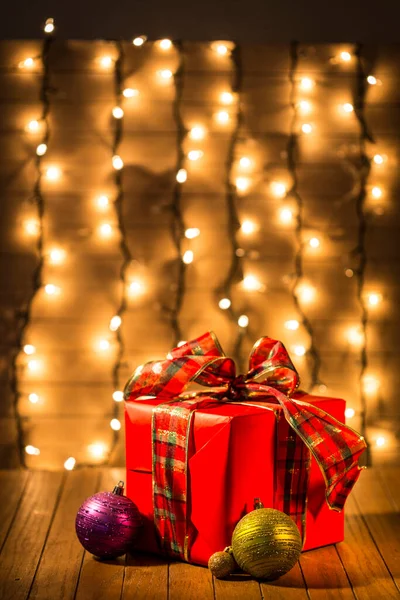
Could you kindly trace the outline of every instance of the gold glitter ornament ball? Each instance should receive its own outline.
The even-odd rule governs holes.
[[[210,558],[208,562],[208,566],[212,574],[218,579],[226,577],[231,574],[232,574],[235,569],[235,563],[234,559],[232,555],[232,550],[230,546],[223,551],[217,552],[213,554]]]
[[[302,547],[301,537],[296,525],[289,516],[282,512],[271,508],[257,508],[242,518],[236,526],[232,538],[232,547],[234,558],[241,569],[257,579],[276,579],[289,571],[296,563],[300,555]]]

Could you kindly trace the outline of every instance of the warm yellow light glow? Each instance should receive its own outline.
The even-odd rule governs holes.
[[[96,200],[96,204],[98,208],[98,209],[103,210],[107,209],[109,205],[109,198],[105,195],[100,195]]]
[[[364,335],[360,327],[358,326],[354,326],[356,327],[352,327],[347,330],[346,335],[348,343],[354,346],[361,346],[364,342]]]
[[[49,262],[52,264],[57,265],[62,264],[65,260],[66,254],[65,250],[64,250],[60,248],[52,248],[49,252]]]
[[[310,101],[306,100],[301,100],[298,104],[299,111],[303,114],[309,114],[312,110],[312,105]]]
[[[203,151],[199,150],[190,150],[188,154],[188,159],[192,161],[196,161],[200,159],[203,155],[204,154]]]
[[[230,116],[228,112],[226,111],[218,111],[214,116],[215,120],[220,124],[224,125],[228,123],[230,119]]]
[[[172,78],[173,76],[173,74],[171,70],[167,69],[163,69],[158,71],[158,75],[164,80],[168,80]]]
[[[300,80],[300,88],[305,91],[309,91],[314,87],[315,83],[312,79],[308,77],[305,77]]]
[[[218,304],[220,309],[225,310],[229,309],[231,305],[231,300],[228,298],[222,298],[219,302]]]
[[[296,295],[299,299],[301,302],[306,303],[312,302],[315,298],[316,294],[316,292],[315,288],[308,284],[303,283],[305,284],[300,284],[296,289]]]
[[[25,448],[25,452],[29,455],[36,456],[40,455],[40,449],[32,445],[27,445]]]
[[[137,296],[143,293],[145,288],[144,289],[144,284],[139,280],[137,279],[133,279],[129,284],[128,290],[129,290],[130,295],[135,296]]]
[[[29,57],[19,63],[19,68],[32,69],[35,65],[35,60],[31,57]]]
[[[73,457],[68,457],[64,463],[64,467],[65,469],[70,471],[73,470],[76,464],[76,459]]]
[[[24,221],[23,226],[26,233],[31,236],[35,236],[39,234],[40,230],[40,225],[39,221],[32,219]]]
[[[48,18],[45,23],[44,30],[44,32],[48,34],[54,32],[55,27],[53,18]]]
[[[193,127],[192,127],[189,133],[189,137],[194,140],[202,140],[205,136],[205,129],[203,126],[197,125]]]
[[[344,62],[350,62],[352,58],[352,55],[348,52],[346,51],[342,51],[340,54],[340,59]]]
[[[30,344],[26,344],[25,346],[24,344],[23,350],[25,354],[30,355],[34,354],[36,351],[36,349],[34,345]]]
[[[353,277],[354,273],[354,271],[352,269],[348,268],[345,271],[345,273],[346,277],[351,278]]]
[[[185,264],[190,264],[192,263],[194,258],[194,254],[192,250],[187,250],[183,255],[182,259]]]
[[[36,149],[36,154],[39,156],[43,156],[47,151],[47,145],[44,143],[40,144],[39,144]]]
[[[302,345],[294,345],[292,348],[293,352],[296,356],[301,357],[305,355],[306,353],[306,348]]]
[[[245,177],[240,177],[236,178],[236,188],[241,192],[246,192],[249,188],[251,184],[251,180],[249,178]]]
[[[313,126],[309,123],[303,123],[301,127],[302,132],[307,135],[313,132]]]
[[[112,236],[113,230],[112,225],[109,223],[102,223],[99,227],[99,234],[104,238],[108,238]]]
[[[122,93],[125,98],[130,98],[139,96],[139,90],[131,88],[125,88]]]
[[[39,121],[34,119],[34,120],[29,121],[25,128],[26,130],[27,131],[31,133],[37,133],[39,130],[41,126]]]
[[[285,196],[287,191],[286,185],[282,182],[275,181],[270,184],[270,186],[271,192],[277,197],[281,198]]]
[[[121,428],[121,422],[117,419],[115,418],[110,421],[110,427],[115,431],[119,431]]]
[[[247,327],[249,323],[249,319],[247,315],[241,315],[238,319],[238,324],[241,328],[245,328]]]
[[[116,315],[112,317],[110,321],[109,327],[111,331],[117,331],[121,325],[122,321],[121,317],[118,315]]]
[[[28,395],[28,399],[30,403],[35,404],[39,402],[39,395],[35,393],[31,393]]]
[[[368,293],[367,296],[368,304],[371,306],[377,306],[382,300],[382,296],[380,293],[374,292],[370,292],[372,293]]]
[[[115,170],[120,170],[124,167],[124,163],[122,159],[119,155],[114,155],[112,158],[112,165]]]
[[[226,44],[219,42],[213,42],[211,45],[212,50],[218,54],[220,56],[226,56],[230,53],[230,48]]]
[[[345,417],[348,418],[353,418],[355,415],[355,410],[352,408],[350,407],[345,409]]]
[[[38,372],[41,368],[42,364],[39,360],[35,359],[32,359],[28,361],[27,365],[28,369],[32,372]]]
[[[319,247],[320,247],[321,243],[319,239],[316,237],[312,237],[309,241],[309,243],[310,247],[315,249]]]
[[[60,294],[61,293],[61,289],[60,287],[50,283],[45,285],[44,288],[45,293],[50,296],[55,296]]]
[[[186,169],[182,168],[180,168],[176,176],[176,180],[178,183],[182,183],[186,182],[187,178],[187,173]]]
[[[122,402],[124,399],[124,395],[123,391],[117,390],[118,391],[114,391],[112,395],[114,401],[117,402]]]
[[[102,67],[105,69],[109,69],[112,67],[113,63],[113,59],[111,56],[107,55],[106,55],[102,57],[101,57],[99,62],[100,62],[101,67]]]
[[[244,234],[248,235],[254,233],[256,230],[256,226],[254,222],[249,219],[247,219],[243,221],[241,225],[241,230]]]
[[[293,331],[298,330],[299,326],[300,325],[298,320],[293,319],[286,321],[285,324],[284,323],[286,329]]]
[[[377,199],[381,198],[383,194],[382,189],[378,186],[374,186],[371,191],[371,195],[376,199]]]
[[[252,167],[253,166],[253,162],[249,157],[245,156],[243,157],[241,157],[239,161],[239,164],[242,169],[248,169]]]
[[[169,39],[163,39],[159,41],[159,47],[163,50],[169,50],[172,46],[172,41]]]
[[[380,382],[378,378],[374,376],[370,375],[365,375],[367,376],[364,376],[362,381],[363,387],[364,392],[367,394],[376,394],[379,390],[380,386]]]
[[[386,157],[383,155],[379,154],[375,154],[373,157],[373,159],[374,163],[378,165],[382,165],[385,161]]]
[[[250,275],[245,276],[242,281],[242,285],[245,290],[250,291],[261,291],[264,287],[262,283],[258,280],[256,276],[250,274]]]
[[[139,36],[133,39],[132,43],[137,47],[139,47],[143,45],[146,41],[147,40],[147,36],[143,35],[141,36]]]
[[[122,108],[118,106],[114,106],[116,107],[113,107],[112,112],[113,117],[117,119],[121,119],[124,115],[124,112]]]
[[[373,75],[369,75],[367,78],[367,82],[371,85],[377,85],[379,80],[374,76]]]
[[[378,447],[382,447],[383,446],[386,444],[386,438],[384,436],[380,436],[376,438],[376,444]]]
[[[50,181],[56,181],[60,179],[61,175],[61,171],[59,167],[55,166],[51,166],[46,169],[46,178]]]
[[[234,96],[231,92],[225,91],[226,92],[222,92],[219,97],[221,103],[228,105],[232,104],[234,101]]]
[[[281,208],[279,212],[279,219],[283,224],[287,224],[291,222],[293,218],[293,214],[291,209],[287,208]]]
[[[347,113],[349,113],[353,112],[354,108],[352,104],[350,103],[344,103],[342,106],[342,110]]]
[[[187,228],[185,232],[185,237],[188,239],[193,239],[199,236],[200,234],[200,229],[196,228]]]
[[[100,351],[106,351],[110,349],[110,344],[109,340],[105,339],[102,339],[97,342],[97,349]]]
[[[88,446],[88,450],[90,454],[91,454],[93,458],[101,458],[104,456],[105,452],[105,445],[101,443],[94,443],[89,445]]]

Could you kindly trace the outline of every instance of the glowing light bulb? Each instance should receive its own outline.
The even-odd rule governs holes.
[[[35,359],[32,359],[28,361],[27,365],[28,369],[32,372],[37,372],[39,371],[41,367],[41,363],[40,361]]]
[[[19,63],[19,68],[31,69],[33,68],[35,64],[35,60],[31,57],[29,57]]]
[[[347,51],[342,51],[340,54],[340,59],[344,62],[350,62],[352,58],[352,55]]]
[[[104,456],[105,452],[105,448],[104,444],[100,443],[93,443],[88,446],[88,450],[91,455],[95,458],[101,458]]]
[[[139,92],[137,89],[129,88],[125,88],[122,93],[125,98],[130,98],[139,96]]]
[[[305,303],[307,303],[312,302],[315,298],[316,292],[315,288],[310,285],[306,284],[300,284],[296,289],[296,294],[301,301]]]
[[[54,248],[50,250],[49,255],[49,261],[51,264],[58,265],[63,263],[65,259],[66,253],[63,249],[58,248]]]
[[[287,189],[285,184],[282,182],[273,181],[270,186],[271,192],[277,197],[283,198],[286,194]]]
[[[240,315],[238,319],[238,324],[241,328],[245,328],[247,327],[249,323],[249,319],[247,315]]]
[[[344,103],[342,106],[343,111],[347,113],[349,113],[353,112],[354,108],[352,104],[350,103]]]
[[[185,264],[190,264],[192,263],[194,258],[194,254],[193,251],[189,250],[187,250],[183,255],[182,259]]]
[[[355,410],[352,408],[350,407],[345,409],[345,417],[348,418],[353,418],[355,415]]]
[[[279,219],[283,224],[287,224],[291,222],[293,218],[293,214],[291,210],[288,208],[281,208],[279,214]]]
[[[244,234],[248,235],[254,233],[256,230],[256,226],[254,222],[248,219],[245,219],[241,225],[241,230]]]
[[[345,271],[345,273],[346,277],[351,278],[354,276],[354,271],[352,269],[348,268]]]
[[[227,310],[231,305],[231,300],[228,298],[222,298],[219,302],[218,304],[220,309],[225,310]]]
[[[99,230],[99,234],[104,238],[108,238],[112,235],[113,231],[112,225],[108,223],[104,223],[100,225]]]
[[[205,136],[205,128],[199,125],[195,125],[197,126],[192,127],[189,133],[189,137],[194,140],[202,140]]]
[[[35,393],[31,393],[28,395],[28,399],[30,403],[35,404],[39,402],[39,395]]]
[[[176,176],[176,180],[178,183],[182,183],[186,182],[187,178],[187,173],[186,169],[182,168],[180,168]]]
[[[310,247],[315,249],[319,247],[321,243],[320,244],[320,240],[316,237],[312,237],[309,241],[309,245]]]
[[[61,170],[56,166],[51,166],[46,169],[46,178],[50,181],[56,181],[60,179],[61,175]]]
[[[313,126],[309,123],[304,123],[301,127],[301,129],[304,134],[308,134],[312,133],[313,129]]]
[[[76,464],[76,459],[73,457],[68,457],[64,463],[64,467],[65,469],[70,471],[73,470]]]
[[[243,288],[248,291],[258,291],[262,290],[264,286],[262,284],[254,275],[248,275],[243,278],[242,283]]]
[[[47,151],[47,145],[44,143],[42,143],[38,145],[36,149],[36,154],[39,156],[43,156]]]
[[[119,155],[114,155],[112,158],[112,165],[115,170],[120,170],[124,167],[124,163],[122,159]]]
[[[48,18],[45,23],[44,30],[44,32],[48,34],[54,32],[55,27],[53,18]]]
[[[139,47],[143,45],[146,41],[148,36],[142,35],[133,39],[132,43],[137,47]]]
[[[161,49],[167,51],[165,50],[169,50],[172,46],[172,41],[169,39],[161,39],[158,44]]]
[[[115,418],[110,421],[110,427],[115,431],[119,431],[121,428],[121,422],[117,419]]]
[[[386,438],[384,436],[380,436],[376,438],[376,444],[378,447],[382,447],[383,446],[386,444]]]
[[[136,279],[131,281],[128,288],[131,295],[136,296],[142,294],[144,291],[144,286],[142,282]]]
[[[100,61],[100,65],[105,69],[108,69],[112,67],[113,63],[113,58],[110,56],[106,55],[102,57],[101,56],[99,63]]]
[[[51,296],[55,296],[60,294],[61,290],[61,288],[53,284],[47,284],[44,286],[44,290],[47,295]]]
[[[200,150],[191,150],[193,151],[189,151],[188,156],[189,160],[193,161],[197,161],[198,160],[202,157],[204,153]]]
[[[295,320],[296,319],[293,319],[286,321],[284,325],[286,329],[293,331],[298,330],[299,328],[299,321]]]
[[[299,111],[303,114],[308,114],[311,112],[312,108],[312,107],[311,103],[307,100],[301,100],[298,104]]]
[[[173,74],[171,70],[167,69],[163,69],[158,71],[159,76],[164,80],[168,80],[172,78],[173,76]]]
[[[118,106],[115,106],[112,110],[112,114],[114,118],[119,119],[120,119],[124,116],[124,112],[122,108]]]
[[[117,402],[121,402],[124,400],[124,396],[123,391],[117,390],[118,391],[114,391],[112,395],[114,401]]]
[[[381,198],[383,194],[382,189],[378,186],[374,186],[371,191],[371,195],[376,199],[377,199]]]
[[[230,116],[228,112],[226,111],[218,111],[214,116],[216,121],[220,124],[224,125],[228,123],[230,119]]]
[[[40,455],[40,451],[39,448],[35,447],[32,445],[29,445],[25,446],[25,452],[29,455],[36,456]]]
[[[36,133],[38,132],[40,128],[40,124],[38,120],[32,120],[30,121],[29,121],[25,128],[26,130],[27,131],[31,133]]]
[[[236,188],[241,192],[245,192],[249,189],[251,182],[250,178],[244,177],[237,177],[236,180],[235,185],[236,183]]]
[[[306,353],[306,348],[302,345],[296,345],[292,347],[294,354],[299,357],[301,357],[305,355]]]
[[[380,385],[380,380],[375,377],[371,375],[367,375],[365,376],[364,376],[362,381],[364,392],[368,394],[375,394],[379,391]]]
[[[239,163],[240,167],[244,169],[248,169],[252,167],[252,160],[248,157],[245,156],[240,158]]]
[[[385,159],[385,157],[379,154],[375,154],[373,157],[373,160],[375,164],[380,165],[384,163]]]
[[[23,226],[26,233],[31,236],[35,236],[39,234],[40,232],[40,225],[39,221],[32,219],[24,222]]]
[[[101,210],[104,210],[108,208],[109,204],[109,198],[105,195],[101,195],[96,199],[96,203],[97,207]]]
[[[227,56],[229,52],[229,49],[227,45],[219,42],[215,42],[211,44],[211,49],[215,52],[220,56]]]
[[[300,88],[305,91],[309,91],[314,87],[315,83],[312,79],[308,77],[305,77],[300,80]]]
[[[199,236],[200,234],[200,229],[196,228],[187,228],[185,232],[185,237],[188,239],[193,239]]]
[[[109,340],[106,339],[102,339],[98,341],[97,345],[97,349],[100,351],[106,351],[110,349],[110,344]]]
[[[118,315],[116,315],[112,317],[110,321],[109,327],[111,331],[115,331],[118,330],[121,325],[122,321],[121,317]]]
[[[36,351],[36,347],[30,344],[26,344],[25,346],[24,344],[23,350],[25,354],[30,355],[34,354]]]
[[[367,294],[367,299],[370,306],[377,306],[382,300],[382,295],[379,293],[374,292],[372,293]]]
[[[226,92],[222,92],[219,97],[221,103],[228,105],[232,104],[234,100],[234,95],[230,92],[224,91]]]
[[[358,327],[352,327],[347,330],[347,331],[346,335],[348,343],[354,346],[361,346],[364,342],[364,335],[360,328]]]
[[[371,85],[377,85],[378,83],[378,79],[372,75],[369,75],[367,78],[367,82]]]

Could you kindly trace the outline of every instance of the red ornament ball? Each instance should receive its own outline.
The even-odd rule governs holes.
[[[120,481],[112,492],[102,492],[89,497],[82,505],[77,513],[75,526],[78,538],[85,550],[100,558],[115,558],[124,554],[131,549],[139,533],[142,523],[141,517],[138,508],[130,499],[123,495],[124,482]]]

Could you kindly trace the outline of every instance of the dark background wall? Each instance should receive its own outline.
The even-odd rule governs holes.
[[[399,41],[398,26],[400,15],[400,4],[394,0],[357,0],[328,2],[319,0],[310,0],[306,2],[283,0],[276,2],[269,0],[201,0],[197,2],[178,0],[121,0],[114,2],[107,0],[85,1],[22,0],[8,3],[0,22],[0,38],[36,38],[40,33],[40,25],[49,16],[54,17],[59,27],[59,37],[80,39],[107,38],[127,38],[144,33],[152,39],[163,37],[183,38],[187,40],[236,39],[242,42],[272,43],[298,39],[303,42],[328,42],[353,41],[393,43]]]

